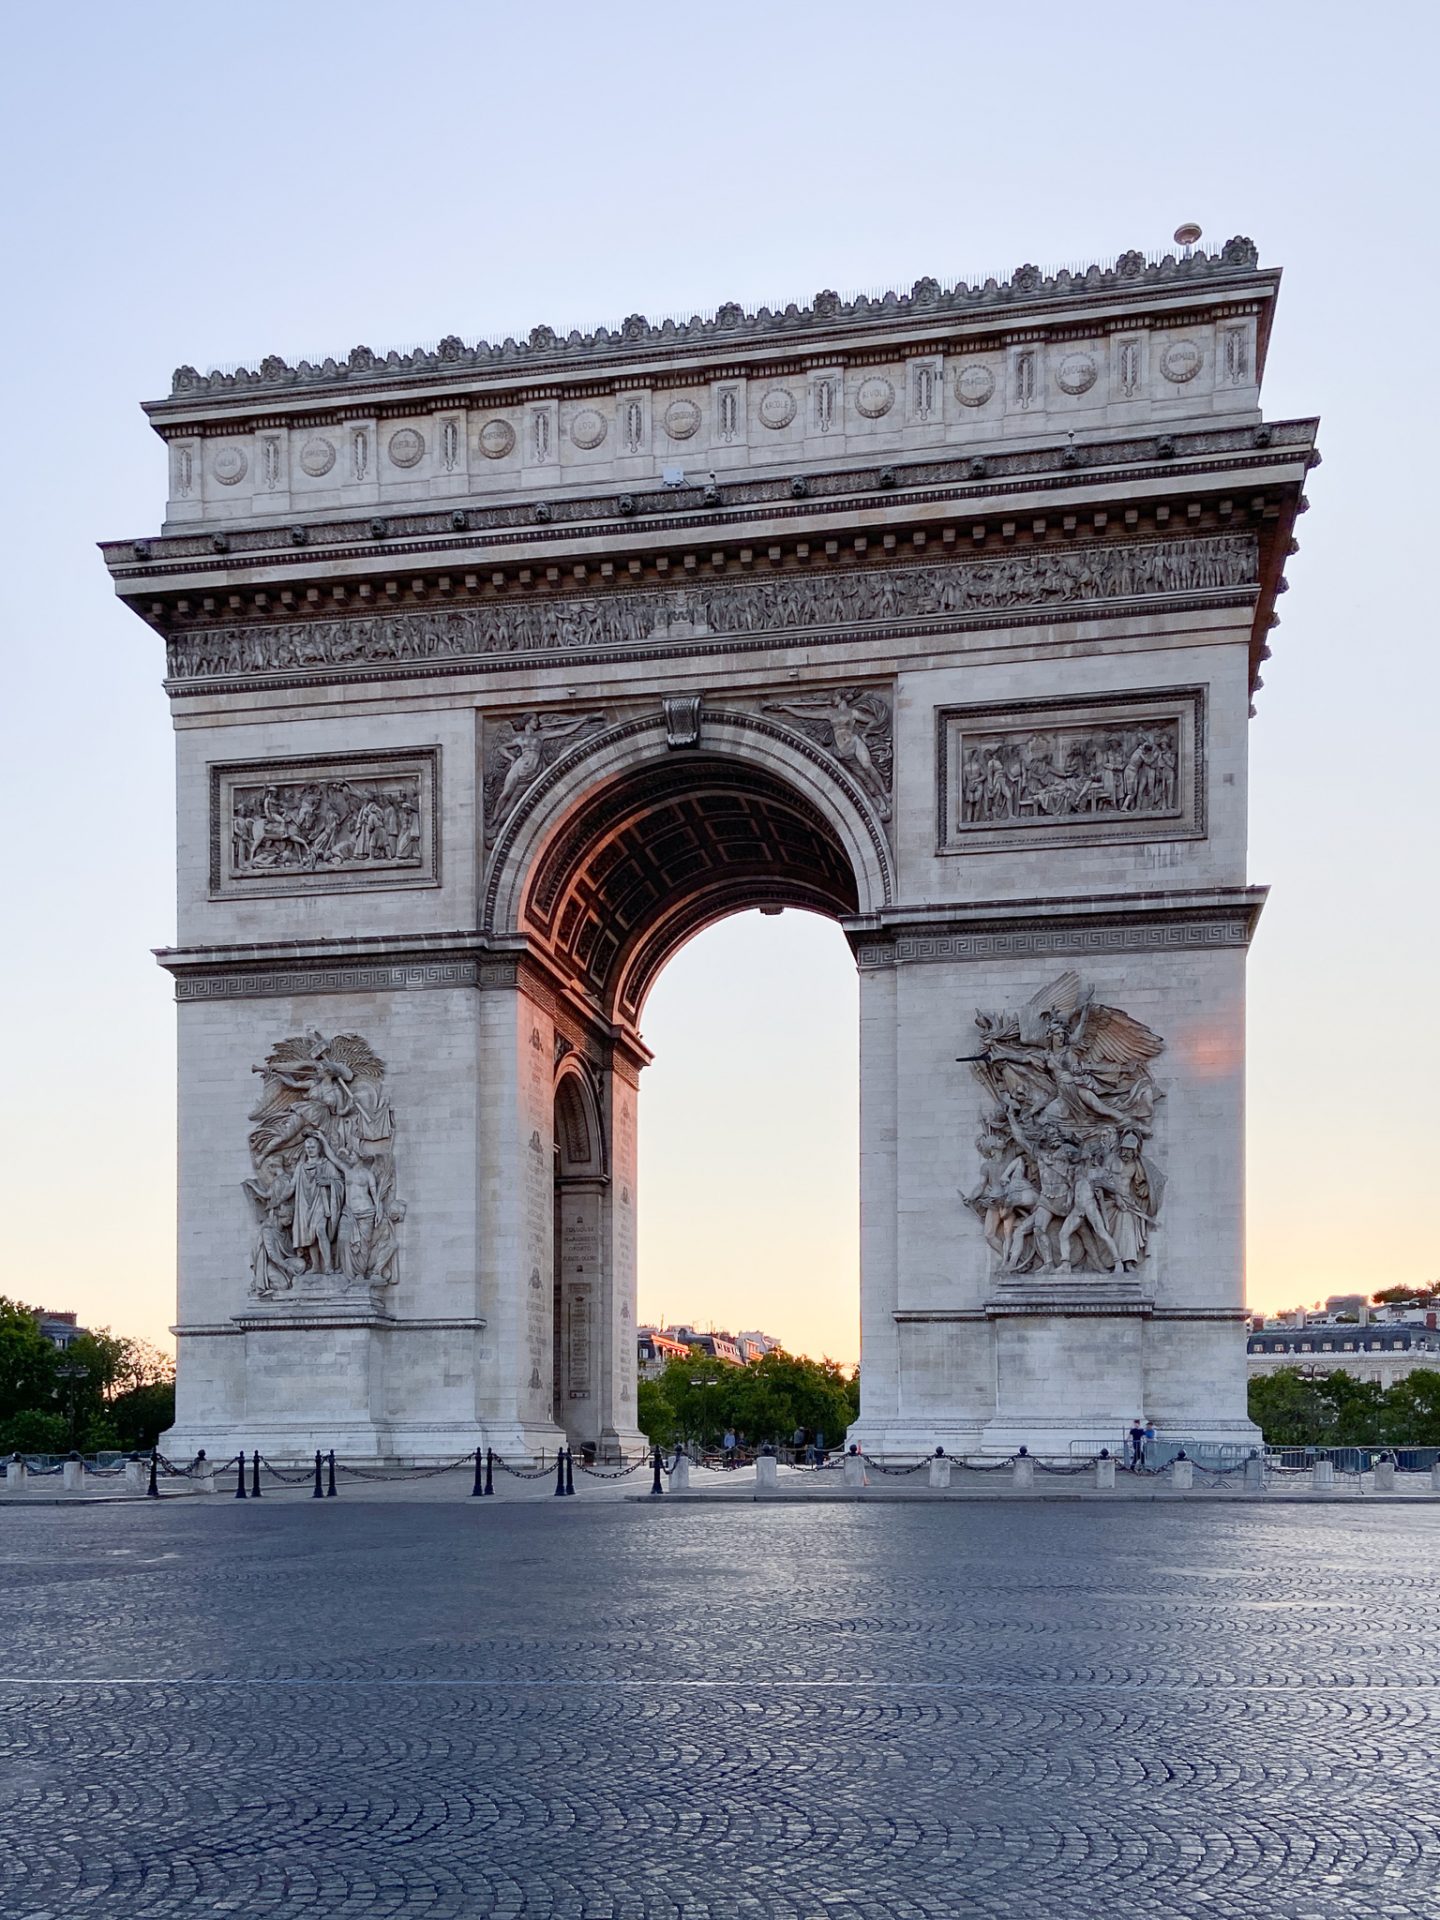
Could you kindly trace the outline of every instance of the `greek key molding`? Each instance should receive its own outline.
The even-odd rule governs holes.
[[[942,562],[916,559],[892,566],[656,587],[554,595],[523,601],[487,600],[440,609],[406,608],[360,616],[198,628],[166,642],[171,690],[278,675],[308,683],[384,674],[489,669],[537,657],[599,661],[681,655],[861,635],[885,638],[978,625],[1002,627],[1133,612],[1163,604],[1168,610],[1249,601],[1259,587],[1259,549],[1254,533],[1228,533],[969,556]]]
[[[1234,916],[1191,922],[1167,922],[1157,925],[1104,926],[940,934],[929,936],[900,936],[891,943],[864,942],[856,948],[857,965],[865,971],[915,963],[1094,955],[1124,952],[1169,952],[1248,947],[1253,930],[1253,914],[1237,912]]]
[[[313,994],[459,988],[495,984],[480,977],[488,964],[465,958],[461,960],[385,965],[323,965],[269,969],[227,970],[190,975],[181,973],[175,980],[175,998],[182,1003]]]

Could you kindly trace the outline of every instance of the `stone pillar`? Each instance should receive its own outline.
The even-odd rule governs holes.
[[[847,1453],[844,1458],[843,1473],[844,1486],[851,1488],[862,1488],[867,1484],[863,1456],[858,1453]]]
[[[775,1456],[763,1454],[757,1458],[755,1465],[755,1483],[757,1493],[775,1493],[778,1489],[778,1462]]]
[[[934,1456],[929,1463],[928,1482],[931,1489],[940,1490],[948,1489],[951,1483],[952,1462],[945,1456]]]
[[[1194,1462],[1187,1458],[1177,1458],[1172,1464],[1171,1474],[1173,1487],[1180,1491],[1192,1490],[1194,1483]]]
[[[898,1300],[898,1194],[897,973],[893,965],[868,966],[863,959],[859,968],[860,1136],[860,1317],[867,1364],[860,1374],[861,1417],[852,1431],[855,1441],[881,1449],[899,1419],[899,1329],[894,1318]]]
[[[1263,1492],[1265,1483],[1264,1476],[1264,1458],[1257,1452],[1253,1452],[1244,1462],[1243,1487],[1245,1492]]]
[[[1113,1456],[1096,1460],[1095,1473],[1095,1483],[1097,1490],[1114,1492],[1116,1485],[1116,1462]]]
[[[682,1450],[677,1452],[669,1477],[669,1491],[674,1492],[689,1492],[691,1485],[691,1463],[687,1454]]]
[[[1312,1485],[1315,1491],[1332,1490],[1335,1483],[1335,1469],[1333,1460],[1321,1458],[1316,1460],[1313,1470]]]
[[[1440,1493],[1440,1459],[1432,1465],[1430,1472],[1430,1486],[1432,1492]]]
[[[618,1047],[604,1076],[603,1109],[607,1136],[609,1184],[603,1209],[605,1281],[600,1317],[600,1401],[597,1409],[602,1450],[617,1457],[644,1443],[637,1426],[637,1361],[635,1326],[637,1310],[637,1261],[638,1071]]]
[[[214,1494],[216,1490],[215,1464],[202,1454],[191,1467],[191,1482],[193,1490],[198,1493]]]
[[[1376,1459],[1373,1470],[1373,1488],[1375,1492],[1394,1492],[1396,1483],[1396,1468],[1393,1459]]]
[[[149,1477],[149,1462],[137,1454],[129,1457],[124,1464],[124,1487],[126,1492],[143,1494],[148,1491]]]
[[[1012,1484],[1015,1491],[1033,1491],[1035,1483],[1035,1464],[1033,1459],[1027,1455],[1021,1455],[1014,1460]]]
[[[26,1491],[28,1479],[28,1468],[22,1457],[17,1454],[8,1461],[5,1482],[5,1491],[9,1494],[21,1494]]]
[[[77,1455],[69,1457],[64,1463],[62,1473],[62,1487],[64,1491],[83,1491],[85,1471],[83,1459]]]

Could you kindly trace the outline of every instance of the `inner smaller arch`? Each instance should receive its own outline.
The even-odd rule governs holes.
[[[839,837],[820,811],[772,771],[714,755],[687,753],[617,778],[586,798],[562,825],[537,863],[525,907],[525,921],[553,958],[611,1019],[635,1024],[650,986],[677,948],[715,920],[749,907],[794,906],[838,918],[858,911],[856,875]]]

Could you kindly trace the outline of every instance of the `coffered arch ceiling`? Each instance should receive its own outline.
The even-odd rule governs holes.
[[[614,1021],[635,1024],[657,974],[682,944],[714,921],[746,908],[791,906],[838,918],[858,912],[858,889],[852,863],[833,827],[815,806],[771,770],[704,753],[686,753],[614,778],[585,798],[557,829],[535,863],[524,906],[524,924],[562,971]]]

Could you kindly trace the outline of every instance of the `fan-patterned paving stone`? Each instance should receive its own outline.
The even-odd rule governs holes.
[[[1440,1679],[1427,1655],[1440,1513],[1430,1509],[1134,1509],[1011,1504],[842,1508],[559,1503],[391,1504],[354,1497],[317,1507],[173,1501],[145,1508],[5,1511],[0,1587],[0,1913],[8,1920],[171,1920],[171,1916],[425,1916],[430,1920],[1324,1920],[1410,1920],[1440,1910]]]

